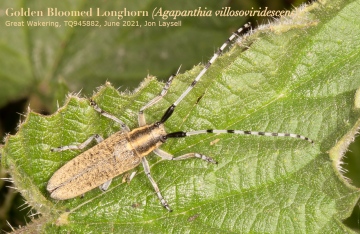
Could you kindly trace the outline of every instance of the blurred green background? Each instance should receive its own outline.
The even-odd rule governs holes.
[[[166,9],[196,9],[200,7],[218,11],[222,7],[230,6],[234,10],[255,10],[267,7],[272,10],[291,10],[307,1],[293,0],[277,0],[271,1],[259,0],[247,1],[243,0],[223,1],[212,0],[194,3],[188,0],[176,3],[167,1],[156,1],[148,2],[144,1],[112,3],[108,1],[89,3],[82,1],[64,1],[60,3],[53,1],[21,1],[5,0],[0,3],[0,27],[1,31],[0,40],[0,100],[0,135],[3,139],[6,133],[15,134],[17,125],[24,115],[28,106],[37,112],[45,114],[52,114],[57,107],[62,105],[68,92],[78,92],[87,97],[91,96],[93,91],[107,80],[121,90],[133,91],[148,74],[156,76],[161,80],[165,80],[181,66],[181,72],[187,70],[200,63],[206,63],[215,51],[233,31],[248,21],[252,22],[253,28],[274,19],[262,17],[181,17],[182,26],[165,28],[159,27],[146,28],[122,27],[109,29],[95,30],[84,27],[70,28],[49,28],[5,27],[4,22],[9,19],[4,16],[4,10],[9,7],[39,9],[49,7],[57,7],[64,10],[84,10],[90,7],[100,7],[109,10],[126,8],[134,10],[151,9],[155,7],[162,7]],[[23,197],[13,189],[13,185],[9,182],[0,179],[1,196],[0,201],[0,231],[12,231],[7,222],[16,227],[30,221],[29,216],[35,212],[25,205]],[[344,167],[347,171],[345,176],[349,177],[355,186],[360,187],[360,179],[356,169],[360,166],[360,137],[352,144],[345,158]],[[350,218],[344,222],[354,229],[360,229],[360,211],[358,205]],[[0,170],[1,178],[9,177],[4,170]],[[19,17],[15,20],[21,21],[26,19]],[[145,20],[140,18],[136,19],[129,18],[129,20]]]

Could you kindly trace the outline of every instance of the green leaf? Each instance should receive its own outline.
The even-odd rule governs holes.
[[[107,80],[111,80],[116,87],[122,86],[123,88],[136,87],[145,76],[150,73],[164,79],[182,64],[184,68],[189,68],[209,56],[214,47],[214,43],[221,43],[223,37],[235,27],[239,27],[245,19],[209,17],[192,17],[182,19],[182,27],[144,27],[145,21],[152,21],[151,15],[147,17],[125,17],[120,21],[115,16],[102,17],[95,15],[98,7],[102,14],[106,11],[121,11],[125,8],[129,11],[147,11],[151,13],[154,8],[161,6],[165,9],[183,10],[188,9],[197,9],[199,2],[195,3],[188,0],[175,3],[164,0],[156,1],[127,2],[119,1],[85,1],[80,0],[50,1],[32,1],[9,0],[0,2],[0,7],[3,11],[0,15],[1,32],[0,37],[0,107],[11,101],[32,95],[38,97],[50,109],[57,100],[52,94],[56,91],[59,79],[65,81],[72,91],[77,91],[81,89],[88,95],[92,94],[93,89]],[[48,8],[60,11],[86,11],[93,8],[93,17],[66,17],[48,16]],[[136,21],[143,27],[104,27],[105,21],[129,22]],[[90,27],[84,26],[72,27],[66,26],[66,21],[79,22],[83,20],[90,21],[97,21],[103,27]],[[21,9],[43,12],[43,16],[10,16]],[[27,26],[27,22],[58,22],[62,27],[43,27]],[[206,5],[209,10],[221,9],[223,2],[214,1],[206,1]],[[23,22],[25,26],[5,26],[7,22]],[[202,41],[196,46],[186,46],[193,41]],[[176,21],[171,18],[166,21]],[[8,8],[8,15],[4,14]]]
[[[269,25],[262,26],[250,35],[246,36],[228,52],[217,60],[194,89],[176,109],[174,114],[165,125],[168,132],[207,129],[233,129],[275,132],[290,132],[307,136],[315,141],[314,145],[299,139],[224,134],[220,135],[209,134],[177,139],[170,139],[160,148],[177,156],[191,152],[198,152],[212,157],[220,163],[213,165],[196,159],[180,161],[162,161],[152,154],[148,156],[152,174],[174,212],[170,213],[163,209],[141,167],[134,169],[138,172],[130,184],[123,182],[122,175],[114,179],[110,188],[104,193],[96,189],[86,193],[85,197],[61,201],[51,200],[46,190],[47,182],[54,172],[80,152],[70,151],[51,153],[50,148],[84,141],[95,132],[106,138],[119,129],[117,124],[99,114],[89,106],[88,100],[74,96],[69,97],[65,105],[51,116],[42,116],[31,111],[15,136],[8,137],[2,153],[2,163],[10,170],[19,190],[33,207],[44,215],[37,223],[47,223],[36,230],[48,233],[65,232],[163,233],[178,232],[210,233],[221,232],[247,233],[256,232],[287,233],[292,232],[352,233],[341,221],[349,216],[360,195],[360,190],[352,186],[341,174],[341,157],[360,125],[359,89],[360,85],[360,62],[359,23],[360,0],[354,1],[320,1],[298,11],[289,18],[283,18]],[[108,83],[101,87],[93,97],[101,108],[119,117],[132,129],[137,128],[137,111],[161,90],[163,85],[149,76],[142,84],[138,91],[132,94],[121,94]],[[199,72],[201,67],[195,68],[177,76],[165,98],[145,113],[149,123],[159,120],[166,109],[185,89]]]

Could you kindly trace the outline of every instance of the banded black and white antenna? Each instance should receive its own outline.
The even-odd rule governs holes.
[[[167,138],[179,138],[184,137],[201,134],[216,133],[214,134],[228,133],[244,135],[254,135],[263,136],[282,137],[288,137],[297,138],[308,141],[308,142],[313,143],[315,142],[309,138],[298,134],[288,133],[283,133],[265,132],[253,131],[233,130],[220,130],[210,129],[208,130],[201,130],[185,132],[181,131],[167,134]]]
[[[252,23],[248,22],[244,26],[240,28],[231,35],[215,53],[205,66],[201,71],[196,77],[190,85],[181,95],[167,110],[162,117],[160,121],[162,123],[163,123],[171,116],[174,111],[176,107],[187,95],[194,87],[209,68],[222,53],[227,46],[238,36],[246,29],[250,27]]]

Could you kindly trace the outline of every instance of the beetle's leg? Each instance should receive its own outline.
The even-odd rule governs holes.
[[[167,202],[163,197],[161,194],[160,190],[159,190],[158,186],[152,177],[150,173],[150,168],[148,163],[145,157],[142,158],[142,162],[144,169],[145,173],[150,181],[161,203],[163,207],[167,209],[170,213],[172,211]]]
[[[111,179],[107,181],[103,184],[99,186],[99,189],[103,191],[106,191],[109,187],[112,181],[112,179]],[[127,183],[131,183],[130,182],[134,177],[136,173],[136,171],[132,172],[126,179]]]
[[[112,179],[111,179],[107,181],[103,184],[99,186],[99,189],[102,191],[106,191],[109,187],[112,181]]]
[[[90,101],[90,105],[98,112],[102,115],[110,119],[111,119],[119,124],[120,124],[121,127],[123,131],[129,132],[130,130],[128,126],[122,121],[115,116],[103,110],[97,105],[95,101],[91,100]]]
[[[131,173],[127,181],[129,184],[131,181],[135,176],[137,172],[138,171],[135,171]]]
[[[99,189],[104,192],[105,191],[108,189],[112,181],[112,179],[111,179],[107,181],[103,184],[99,186]],[[133,172],[125,179],[127,183],[130,183],[132,179],[133,179],[136,174],[136,171]]]
[[[51,148],[51,151],[55,152],[59,152],[67,150],[80,150],[84,148],[91,143],[91,141],[95,139],[97,142],[98,143],[102,142],[104,140],[100,135],[96,134],[94,134],[84,142],[78,145],[74,145],[62,146],[55,148]]]
[[[217,164],[217,161],[205,155],[197,153],[189,153],[179,156],[175,157],[172,155],[158,148],[152,151],[163,159],[168,160],[182,160],[192,158],[198,158],[210,163]]]
[[[123,176],[122,182],[125,183],[125,182],[129,184],[130,184],[130,183],[135,176],[137,171],[133,171],[132,173],[131,171],[131,174],[128,173]]]
[[[173,80],[177,74],[178,74],[181,67],[182,66],[180,66],[176,73],[170,76],[168,80],[165,84],[162,90],[159,94],[159,95],[154,98],[151,100],[141,108],[138,114],[138,122],[139,126],[143,126],[146,125],[146,120],[144,114],[144,110],[152,106],[162,99],[166,94]]]

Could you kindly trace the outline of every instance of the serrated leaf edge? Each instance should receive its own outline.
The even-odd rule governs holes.
[[[342,180],[347,186],[356,190],[360,190],[360,189],[355,186],[351,185],[351,180],[344,175],[346,171],[342,166],[344,164],[343,159],[351,143],[354,142],[356,135],[358,135],[360,130],[360,119],[358,119],[354,125],[350,130],[350,131],[343,136],[332,148],[328,151],[329,155],[333,162],[333,166],[335,170],[335,172]],[[354,111],[360,111],[360,88],[358,88],[355,94],[354,99]]]

